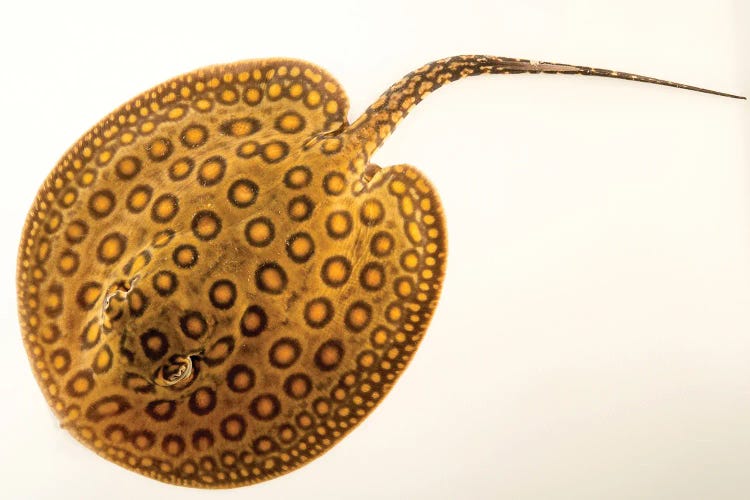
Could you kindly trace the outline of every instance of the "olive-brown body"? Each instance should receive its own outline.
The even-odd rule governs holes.
[[[190,486],[221,487],[249,484],[290,471],[325,451],[361,421],[387,392],[416,349],[438,298],[445,257],[443,217],[433,188],[411,167],[381,170],[363,181],[363,155],[334,132],[342,127],[348,107],[344,93],[326,73],[301,61],[271,60],[210,68],[168,82],[119,109],[94,128],[62,159],[41,190],[27,222],[19,260],[19,305],[25,340],[38,381],[63,426],[87,446],[116,463],[161,480]]]
[[[36,378],[63,427],[96,453],[129,469],[166,482],[195,487],[234,487],[262,481],[292,470],[325,452],[364,419],[389,391],[416,351],[436,306],[445,268],[446,242],[444,217],[436,191],[418,170],[404,165],[382,169],[369,163],[370,156],[411,108],[444,83],[477,74],[532,72],[591,74],[696,89],[644,77],[589,68],[484,56],[460,56],[428,64],[399,81],[350,125],[345,93],[326,71],[299,60],[259,60],[202,69],[173,79],[137,97],[102,120],[65,154],[41,188],[27,219],[19,252],[18,277],[19,314],[25,343]]]

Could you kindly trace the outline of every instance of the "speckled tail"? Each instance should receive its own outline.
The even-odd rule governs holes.
[[[483,55],[464,55],[451,57],[429,63],[410,73],[394,84],[354,122],[345,131],[354,145],[361,148],[366,161],[395,127],[424,97],[445,84],[466,77],[487,74],[545,73],[586,75],[621,79],[666,86],[740,99],[744,97],[639,75],[597,68]]]

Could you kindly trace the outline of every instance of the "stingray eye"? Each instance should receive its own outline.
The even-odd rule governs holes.
[[[190,385],[195,378],[197,372],[194,360],[200,355],[193,354],[191,355],[174,355],[169,358],[168,362],[158,368],[153,378],[156,385],[177,389],[181,389]]]

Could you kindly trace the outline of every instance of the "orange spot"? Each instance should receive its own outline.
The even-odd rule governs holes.
[[[346,186],[345,180],[343,176],[339,174],[325,176],[325,186],[326,191],[332,194],[336,195],[341,194],[344,190]]]
[[[272,229],[266,220],[257,220],[249,225],[248,230],[248,236],[252,241],[254,243],[258,244],[266,242],[272,235]]]
[[[367,224],[374,224],[378,222],[382,219],[383,215],[383,211],[382,206],[379,201],[373,200],[367,200],[363,205],[361,210],[361,214],[363,221]]]
[[[379,268],[374,267],[370,267],[365,271],[363,276],[363,280],[366,286],[372,289],[376,289],[382,286],[384,280],[384,276],[382,272]]]
[[[402,257],[402,264],[405,269],[409,271],[413,271],[416,270],[419,264],[419,255],[413,249],[404,253]]]
[[[248,89],[247,89],[244,96],[246,101],[249,104],[253,105],[259,103],[262,97],[262,95],[259,89],[253,87]]]
[[[266,159],[270,161],[276,161],[283,157],[286,153],[286,149],[282,143],[275,141],[265,145],[263,153]]]
[[[284,286],[284,278],[279,270],[274,267],[265,267],[260,274],[260,281],[266,289],[272,292],[281,292]]]
[[[165,140],[161,139],[157,139],[151,143],[149,148],[151,155],[152,155],[158,158],[165,156],[169,152],[169,147]]]
[[[243,315],[242,320],[243,325],[246,329],[250,331],[254,331],[261,327],[263,320],[260,314],[254,310],[250,310],[247,314]]]
[[[307,95],[305,99],[306,103],[311,107],[314,107],[320,104],[321,100],[321,96],[319,92],[318,91],[313,89]]]
[[[325,345],[319,352],[319,358],[321,362],[324,366],[330,367],[334,366],[338,364],[341,358],[339,349],[338,349],[331,345]]]
[[[281,87],[278,83],[274,83],[269,86],[268,91],[268,96],[272,98],[276,98],[280,96],[281,92]]]
[[[303,127],[302,119],[299,115],[292,113],[288,113],[283,115],[279,121],[279,128],[284,132],[290,133],[297,132]]]
[[[108,212],[112,209],[113,204],[113,200],[109,197],[103,194],[96,194],[93,198],[91,205],[92,209],[98,214],[104,214]]]
[[[258,415],[262,418],[267,418],[273,415],[276,409],[274,401],[270,397],[266,396],[260,396],[256,401],[255,409]]]
[[[94,364],[97,369],[101,370],[107,367],[111,361],[111,356],[106,349],[101,349],[96,356]]]
[[[72,386],[74,390],[77,394],[82,394],[88,391],[91,386],[90,382],[87,378],[79,377],[73,380]]]
[[[205,182],[215,182],[219,178],[220,178],[224,171],[224,165],[219,161],[215,159],[210,159],[202,165],[200,171],[200,175],[201,179]]]
[[[374,363],[375,359],[372,353],[368,352],[362,355],[361,355],[358,361],[360,365],[361,366],[367,368],[371,367]]]
[[[332,100],[327,103],[325,107],[325,111],[329,114],[335,114],[338,110],[339,109],[338,104],[335,100]]]
[[[221,92],[221,93],[220,97],[223,102],[227,103],[231,103],[235,101],[237,97],[235,91],[234,91],[230,89],[226,89]]]
[[[298,83],[293,83],[289,88],[289,95],[294,98],[301,96],[304,90],[304,89],[302,85]]]
[[[148,203],[150,199],[150,193],[144,189],[140,189],[138,190],[134,190],[132,194],[128,199],[130,207],[134,210],[139,211],[143,209]]]
[[[177,178],[181,178],[185,176],[190,172],[191,168],[191,164],[185,159],[179,159],[169,168],[173,176]]]
[[[212,103],[210,100],[206,99],[199,99],[199,100],[195,102],[195,107],[200,111],[204,112],[210,110],[212,107]]]
[[[221,283],[213,289],[213,296],[215,301],[219,303],[227,303],[231,302],[234,296],[234,292],[231,286],[225,283]]]
[[[309,322],[314,323],[321,323],[329,316],[331,312],[327,301],[320,299],[312,300],[306,309],[306,316]]]
[[[310,385],[309,381],[306,377],[300,376],[291,379],[289,384],[288,389],[291,395],[296,398],[301,398],[308,394],[310,390]]]
[[[206,133],[204,128],[199,126],[188,127],[184,132],[183,137],[185,144],[192,147],[202,144],[206,139]]]
[[[324,272],[328,280],[334,283],[343,283],[346,279],[348,277],[349,269],[342,260],[335,260],[329,262],[324,268]]]
[[[158,217],[163,220],[167,219],[173,216],[176,210],[172,200],[168,198],[164,198],[157,202],[154,209]]]
[[[349,310],[347,319],[349,324],[356,329],[360,329],[367,325],[370,320],[370,311],[366,308],[362,306],[355,306]]]
[[[295,346],[290,343],[286,342],[281,342],[276,345],[271,354],[274,360],[278,364],[283,365],[287,365],[294,361],[297,355],[297,351],[295,348]]]

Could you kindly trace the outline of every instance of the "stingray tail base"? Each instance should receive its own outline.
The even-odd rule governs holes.
[[[586,75],[621,79],[666,86],[739,99],[745,99],[745,97],[649,77],[604,69],[555,63],[481,55],[465,55],[447,58],[429,63],[410,73],[394,84],[354,122],[343,132],[351,138],[353,144],[363,149],[365,160],[369,158],[402,119],[427,95],[447,83],[471,76],[492,74],[544,73]]]

